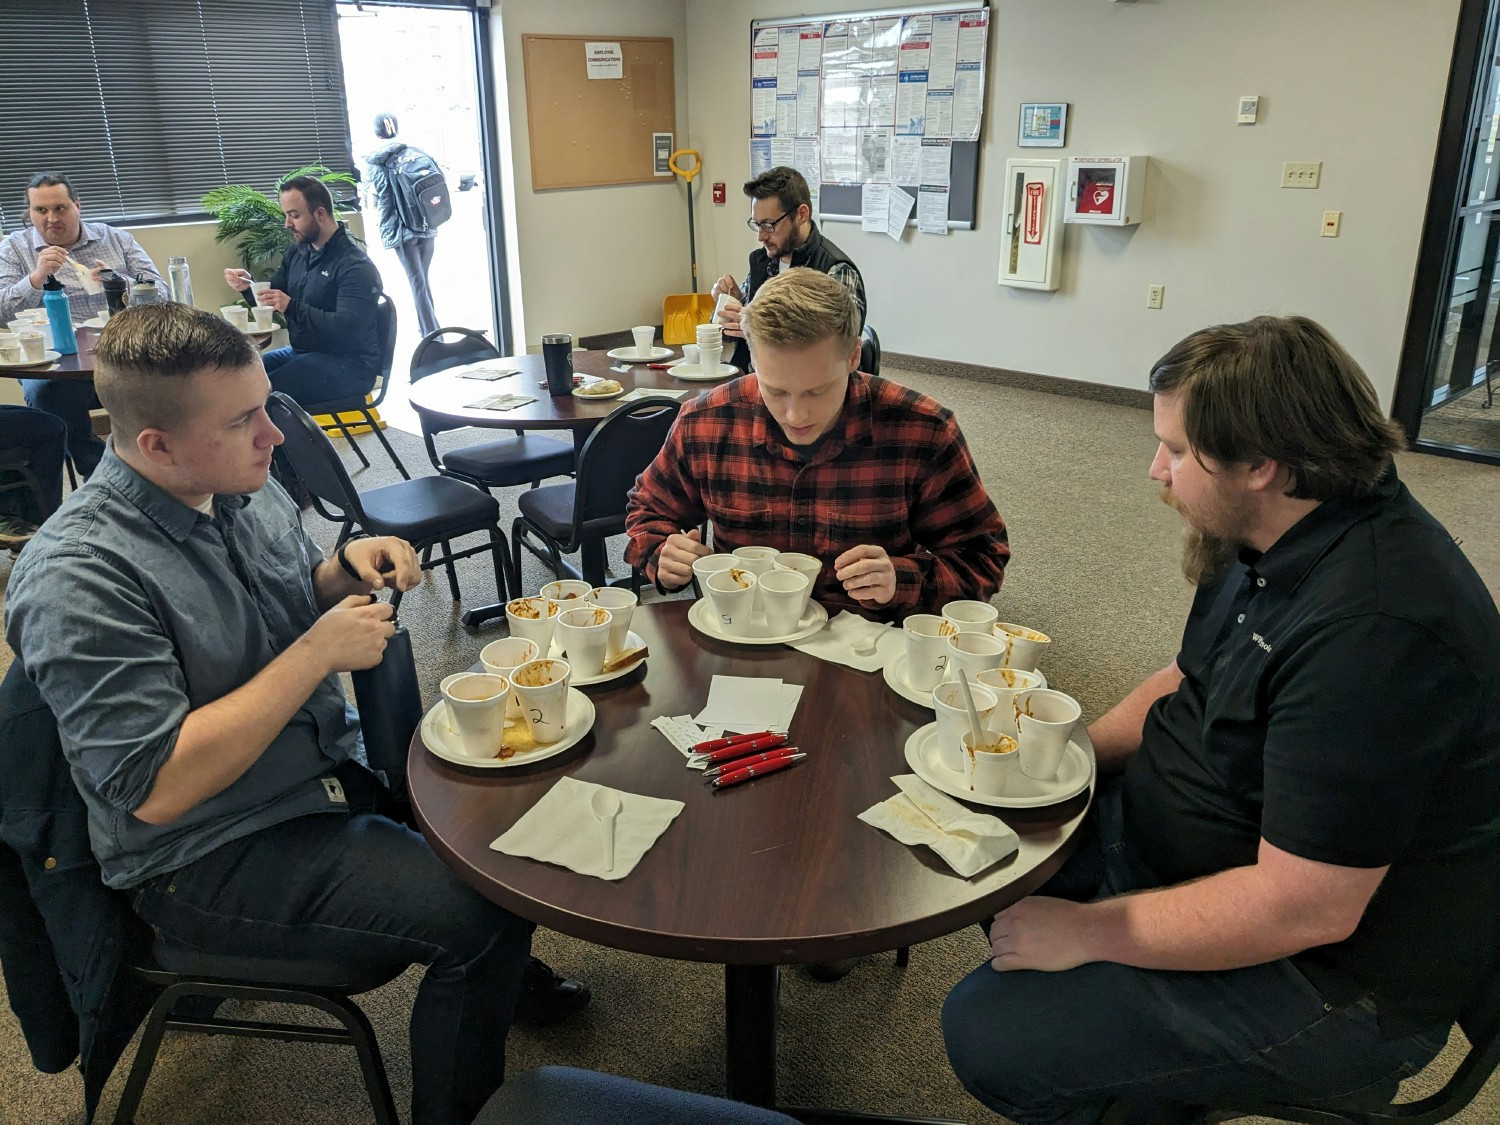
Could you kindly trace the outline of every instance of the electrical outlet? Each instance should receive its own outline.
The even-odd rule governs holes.
[[[1281,188],[1296,188],[1315,189],[1319,187],[1321,167],[1321,162],[1284,162]]]
[[[1321,231],[1322,237],[1337,238],[1340,232],[1342,212],[1337,210],[1324,211]]]
[[[1163,307],[1165,286],[1162,284],[1152,284],[1148,286],[1148,303],[1147,307],[1150,309],[1160,309]]]

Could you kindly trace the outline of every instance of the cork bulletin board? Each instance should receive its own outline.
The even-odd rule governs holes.
[[[675,178],[654,173],[653,133],[676,133],[673,41],[669,38],[523,35],[523,50],[533,188],[537,190],[633,183],[673,183]],[[589,45],[601,41],[620,45],[619,77],[590,77]]]

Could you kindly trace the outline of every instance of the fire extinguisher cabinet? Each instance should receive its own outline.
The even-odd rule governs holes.
[[[1140,223],[1148,158],[1144,156],[1114,156],[1110,157],[1075,157],[1069,159],[1064,222],[1109,226],[1126,226]]]

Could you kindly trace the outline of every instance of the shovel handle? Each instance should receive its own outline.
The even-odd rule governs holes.
[[[701,156],[697,150],[689,149],[682,149],[672,152],[668,162],[671,170],[676,174],[683,177],[690,184],[692,179],[702,170]],[[680,156],[691,156],[694,160],[694,166],[690,169],[684,169],[678,165],[677,161]]]

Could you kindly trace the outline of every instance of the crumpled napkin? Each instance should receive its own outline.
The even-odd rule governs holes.
[[[996,817],[971,811],[937,790],[913,773],[890,778],[903,792],[875,805],[859,814],[859,819],[888,833],[905,845],[927,845],[946,861],[955,872],[966,878],[986,869],[1019,849],[1019,836]]]
[[[614,867],[606,873],[604,868],[603,833],[590,805],[595,791],[606,787],[564,776],[506,832],[490,843],[491,848],[506,854],[525,857],[563,866],[576,872],[614,881],[627,876],[685,806],[682,802],[617,791],[622,806],[615,822]]]
[[[829,621],[828,626],[809,639],[789,646],[821,659],[845,665],[864,672],[872,672],[883,668],[888,661],[904,650],[904,637],[901,631],[886,624],[871,621],[845,609]],[[878,639],[875,650],[867,654],[854,652],[854,646],[861,640],[867,640],[873,636]]]

